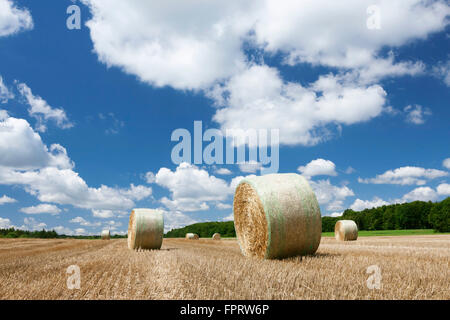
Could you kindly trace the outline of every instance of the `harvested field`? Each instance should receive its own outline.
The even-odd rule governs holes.
[[[165,239],[161,251],[134,251],[128,250],[126,239],[106,241],[94,240],[56,240],[0,239],[0,299],[450,299],[450,235],[429,235],[423,236],[361,237],[355,242],[339,242],[332,238],[323,238],[315,256],[282,260],[261,260],[243,257],[235,240],[216,241],[209,239],[194,241],[182,239]],[[67,289],[67,268],[71,265],[79,265],[81,272],[81,289],[72,290]],[[370,265],[376,265],[381,269],[381,289],[369,289],[365,283],[371,275],[365,272]]]

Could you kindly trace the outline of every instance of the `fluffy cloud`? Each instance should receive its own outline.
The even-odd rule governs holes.
[[[177,2],[171,1],[147,1],[131,0],[126,2],[115,0],[106,2],[99,0],[83,0],[90,8],[93,18],[85,24],[89,27],[95,51],[100,61],[109,66],[116,66],[128,73],[138,76],[140,80],[159,87],[169,85],[178,89],[198,89],[207,87],[219,79],[226,78],[242,69],[245,65],[245,56],[241,50],[242,38],[250,29],[252,20],[247,18],[252,6],[252,1],[244,2],[238,0],[202,2],[192,1]],[[131,19],[123,19],[123,17],[134,17]]]
[[[0,229],[3,229],[10,228],[14,227],[11,223],[10,219],[6,218],[1,218],[0,216]]]
[[[383,53],[385,48],[395,49],[416,39],[425,39],[429,34],[444,30],[448,22],[449,8],[444,0],[428,2],[417,0],[394,1],[380,0],[347,0],[331,3],[325,0],[311,1],[280,1],[271,0],[186,2],[158,1],[144,2],[138,0],[122,1],[82,0],[90,9],[93,18],[87,22],[93,44],[100,61],[108,66],[115,66],[156,87],[169,86],[178,89],[203,90],[220,108],[213,118],[224,129],[255,129],[280,128],[280,143],[291,144],[314,145],[333,136],[333,128],[367,121],[382,114],[387,94],[376,82],[385,77],[420,74],[425,69],[421,61],[395,61],[395,52]],[[279,54],[285,57],[285,63],[292,65],[303,63],[337,68],[336,74],[329,74],[310,84],[283,81],[276,69],[254,63],[261,63],[263,54]],[[382,27],[378,30],[371,30],[366,26],[367,8],[375,4],[381,11]],[[261,53],[249,59],[244,51],[247,46]],[[421,21],[412,25],[410,21]],[[124,16],[133,18],[124,20]]]
[[[209,94],[220,108],[214,116],[214,120],[219,123],[223,131],[233,129],[280,129],[280,143],[291,145],[297,144],[308,145],[313,145],[325,140],[333,134],[330,129],[340,124],[349,125],[369,120],[382,114],[386,93],[379,85],[361,86],[332,75],[322,76],[315,82],[308,87],[292,82],[284,82],[276,69],[265,66],[254,65],[246,71],[232,78],[226,85],[217,88]]]
[[[208,202],[224,201],[232,192],[226,181],[211,175],[206,171],[188,163],[181,163],[174,172],[166,168],[161,168],[156,175],[156,183],[161,186],[167,188],[171,193],[171,199],[164,197],[161,201],[166,207],[173,211],[179,210],[186,211],[194,211],[209,210]]]
[[[45,223],[37,221],[36,219],[32,218],[25,218],[24,221],[24,225],[20,227],[20,229],[25,230],[29,230],[33,231],[45,229],[47,226]]]
[[[63,235],[61,234],[68,235],[75,235],[76,233],[75,231],[69,228],[62,226],[57,226],[51,229],[55,230],[58,234]]]
[[[377,197],[374,197],[373,200],[366,200],[356,199],[352,205],[349,208],[355,211],[361,211],[365,209],[369,209],[383,206],[384,205],[389,205],[390,203],[381,199]]]
[[[96,227],[101,226],[101,222],[94,222],[96,223],[90,222],[79,216],[77,217],[72,219],[68,222],[73,223],[79,224],[82,226],[92,227]]]
[[[11,35],[25,30],[29,30],[33,28],[33,21],[29,11],[26,9],[22,9],[17,7],[12,0],[0,0],[0,37],[5,36]]]
[[[26,191],[35,196],[39,201],[64,205],[71,205],[75,207],[86,209],[105,210],[126,210],[132,208],[136,199],[141,199],[142,195],[141,187],[138,191],[132,185],[130,189],[121,189],[113,188],[103,185],[97,188],[89,187],[85,181],[74,171],[67,169],[63,170],[56,168],[50,167],[38,170],[21,172],[14,170],[7,170],[0,168],[0,184],[13,185],[20,185],[24,186]]]
[[[420,201],[436,201],[438,197],[436,191],[429,187],[419,187],[404,195],[401,199],[397,199],[396,202],[400,202],[401,203],[405,202]]]
[[[14,98],[14,94],[7,88],[3,81],[3,79],[0,75],[0,103],[4,103],[8,102],[9,99],[13,99]]]
[[[103,185],[97,188],[89,187],[85,181],[73,169],[74,164],[68,156],[66,151],[62,146],[55,144],[48,148],[42,141],[40,136],[30,126],[27,121],[10,117],[6,113],[0,120],[0,167],[0,184],[7,185],[21,185],[30,194],[36,196],[39,201],[64,205],[71,205],[78,208],[100,210],[128,210],[134,206],[135,202],[143,199],[151,195],[152,189],[148,187],[131,185],[128,189],[114,188]]]
[[[105,219],[114,217],[114,212],[111,210],[92,210],[93,216],[99,218]]]
[[[57,206],[49,204],[38,204],[40,205],[23,208],[20,209],[20,211],[26,214],[41,214],[46,213],[53,214],[55,215],[60,213],[62,211]]]
[[[367,68],[376,56],[378,51],[385,46],[397,47],[415,38],[425,38],[429,33],[441,30],[447,25],[446,16],[450,13],[445,1],[424,2],[419,0],[400,1],[402,2],[362,0],[347,0],[338,2],[331,2],[324,0],[310,2],[290,0],[281,4],[274,0],[264,1],[265,5],[262,18],[257,22],[255,35],[259,43],[264,44],[267,50],[273,52],[282,51],[288,54],[287,60],[293,62],[306,62],[337,67],[356,68]],[[366,12],[370,5],[376,5],[380,11],[381,17],[381,25],[379,30],[368,29],[366,23],[367,17]],[[420,24],[411,25],[411,21],[422,21]]]
[[[409,61],[397,63],[393,62],[393,55],[381,56],[378,52],[385,47],[398,47],[415,39],[424,39],[431,33],[443,30],[448,22],[446,18],[450,10],[444,1],[425,2],[418,0],[396,2],[384,0],[347,0],[337,3],[321,0],[312,2],[291,0],[281,3],[275,0],[227,1],[198,2],[194,1],[177,2],[155,1],[149,3],[136,0],[127,1],[113,0],[106,2],[99,0],[82,0],[90,9],[93,18],[88,22],[95,51],[101,61],[109,66],[118,66],[127,72],[138,76],[141,80],[157,86],[169,85],[179,89],[194,89],[205,88],[216,82],[241,72],[246,62],[243,46],[244,42],[268,53],[282,53],[286,55],[286,62],[293,64],[306,62],[311,64],[356,70],[366,78],[374,79],[381,76],[408,74],[421,68]],[[379,30],[367,29],[367,7],[377,5],[381,11],[382,25]],[[124,21],[123,16],[134,17]],[[411,21],[421,21],[412,25]]]
[[[218,209],[223,210],[232,208],[233,207],[229,204],[222,203],[218,203],[216,206]]]
[[[445,183],[438,185],[437,190],[436,188],[438,195],[450,196],[450,184],[446,183]]]
[[[5,195],[4,194],[1,198],[0,196],[0,205],[11,203],[14,203],[18,201]]]
[[[234,221],[234,216],[233,212],[231,213],[227,216],[223,218],[222,217],[222,221]]]
[[[443,161],[443,166],[448,169],[450,169],[450,158],[448,158]]]
[[[338,211],[344,209],[343,202],[348,197],[354,196],[354,192],[346,186],[336,186],[331,184],[329,180],[321,180],[317,181],[309,181],[311,187],[314,191],[316,195],[318,201],[320,205],[326,205],[326,210],[331,211]]]
[[[310,177],[319,175],[323,175],[336,176],[337,174],[335,170],[335,165],[332,161],[323,159],[318,159],[310,161],[306,166],[302,166],[298,167],[298,171],[302,173],[303,176]]]
[[[332,213],[328,216],[334,217],[338,217],[342,216],[343,212],[334,212]]]
[[[404,112],[406,113],[406,121],[410,123],[418,125],[426,123],[425,122],[425,118],[426,116],[430,116],[432,113],[430,109],[428,108],[423,108],[422,106],[418,105],[410,105],[404,108]]]
[[[37,119],[38,123],[37,130],[41,132],[45,132],[47,130],[46,123],[50,120],[54,121],[59,128],[66,129],[73,127],[73,124],[69,121],[67,116],[64,110],[59,108],[51,108],[45,100],[38,96],[33,95],[32,91],[25,83],[20,83],[16,86],[18,86],[19,91],[29,104],[30,108],[28,109],[29,115]]]
[[[66,150],[61,146],[57,144],[50,145],[50,149],[43,143],[39,134],[34,131],[26,120],[9,117],[6,113],[0,118],[0,166],[13,168],[22,170],[42,168],[49,166],[54,166],[65,169],[72,168],[73,164],[67,156]]]
[[[215,173],[221,175],[231,175],[232,173],[232,171],[226,168],[220,168],[216,170]]]
[[[164,231],[166,232],[171,230],[172,229],[183,227],[187,225],[193,224],[199,222],[195,220],[179,211],[169,211],[161,210],[163,211],[164,219]]]
[[[449,174],[445,171],[434,169],[427,169],[419,167],[405,166],[407,167],[401,167],[394,170],[389,170],[384,173],[373,178],[366,179],[358,178],[359,183],[387,184],[412,185],[414,184],[419,185],[424,185],[426,181],[446,176]]]

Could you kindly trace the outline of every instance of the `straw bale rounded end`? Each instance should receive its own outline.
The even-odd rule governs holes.
[[[335,239],[339,241],[352,241],[357,240],[358,234],[358,228],[356,224],[353,220],[340,220],[336,222],[335,227]]]

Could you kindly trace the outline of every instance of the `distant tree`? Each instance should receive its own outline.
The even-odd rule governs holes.
[[[429,223],[433,226],[433,229],[439,232],[450,232],[450,196],[448,198],[439,203],[435,204],[430,211],[429,219]]]

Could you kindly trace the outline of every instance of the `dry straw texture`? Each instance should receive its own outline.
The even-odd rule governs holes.
[[[330,237],[323,237],[316,255],[280,260],[250,259],[243,257],[236,240],[214,241],[210,239],[187,241],[183,239],[165,239],[161,250],[127,250],[125,239],[107,241],[63,239],[0,239],[0,299],[148,299],[186,299],[190,300],[205,299],[243,300],[290,299],[361,299],[365,300],[382,299],[392,300],[403,299],[450,299],[449,283],[450,275],[450,235],[431,235],[427,236],[359,237],[358,241],[340,242]],[[65,272],[70,265],[79,265],[81,272],[81,289],[69,290],[66,283],[70,275]],[[378,265],[382,274],[380,290],[367,288],[367,280],[372,275],[365,272],[370,265]]]
[[[197,234],[193,233],[187,233],[185,237],[186,239],[191,240],[198,240],[199,238],[199,236]]]
[[[163,241],[164,223],[163,214],[161,210],[149,209],[133,209],[130,216],[128,231],[128,247],[133,250],[138,249],[160,249]]]
[[[242,180],[236,190],[234,200],[234,217],[236,232],[242,253],[246,256],[252,256],[269,259],[291,257],[289,256],[312,254],[317,250],[321,237],[321,218],[320,209],[316,198],[306,179],[296,174],[272,174],[258,177],[252,177]]]
[[[221,240],[221,236],[220,233],[214,233],[212,237],[213,240]]]
[[[108,230],[103,230],[101,233],[101,239],[104,240],[110,240],[110,231]]]
[[[352,241],[357,240],[358,234],[358,228],[356,224],[353,220],[340,220],[336,222],[335,229],[335,236],[336,240],[341,241]]]

